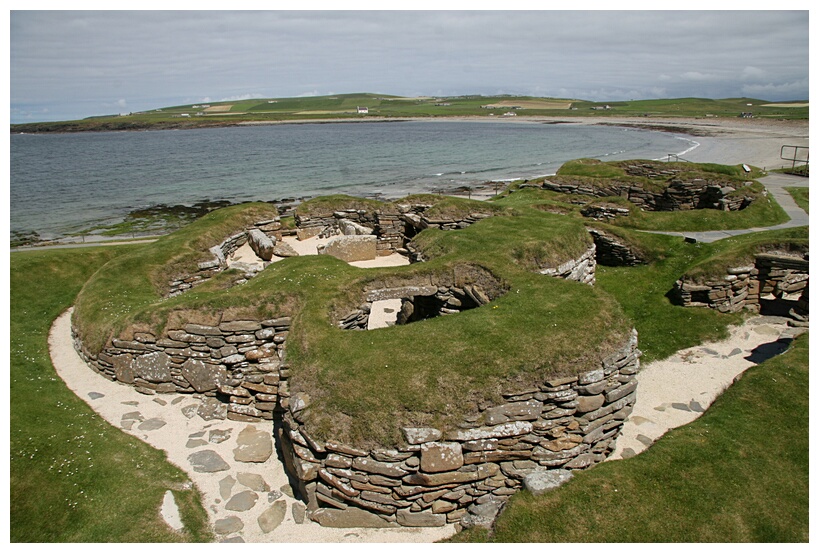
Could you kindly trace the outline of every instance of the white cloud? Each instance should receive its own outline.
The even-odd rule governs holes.
[[[101,108],[111,109],[110,98],[127,98],[131,111],[223,99],[227,101],[266,97],[311,96],[334,93],[361,92],[406,95],[488,94],[497,90],[602,101],[633,97],[658,97],[658,90],[674,96],[742,96],[742,85],[770,86],[771,100],[786,99],[791,90],[806,95],[807,87],[793,85],[808,78],[808,11],[474,11],[80,11],[12,11],[10,17],[10,106],[31,114],[48,104],[55,118],[85,118]]]
[[[764,78],[766,75],[766,71],[756,67],[752,66],[746,66],[742,72],[742,78],[747,80],[748,79],[753,79],[758,80]]]
[[[701,81],[712,80],[715,76],[696,71],[689,71],[680,75],[681,79],[687,81]]]
[[[220,99],[219,101],[239,101],[252,99],[257,98],[263,98],[264,95],[257,93],[247,93],[245,94],[237,95],[225,97]]]
[[[809,98],[809,84],[807,79],[797,81],[777,84],[773,83],[761,84],[748,84],[741,87],[742,92],[744,96],[766,99],[787,99],[796,100]]]

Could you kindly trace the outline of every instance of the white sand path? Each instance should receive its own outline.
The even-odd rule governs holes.
[[[187,473],[193,483],[200,491],[212,525],[219,520],[234,516],[240,518],[243,528],[217,537],[221,540],[241,540],[247,542],[271,542],[380,543],[395,542],[430,543],[455,534],[454,524],[435,528],[325,528],[305,518],[302,524],[296,523],[292,505],[299,502],[280,490],[287,489],[288,481],[282,465],[275,453],[262,464],[235,461],[233,451],[237,446],[237,437],[244,428],[252,427],[272,434],[272,422],[249,423],[226,420],[204,420],[196,414],[189,418],[182,412],[185,407],[198,405],[201,399],[185,394],[142,395],[129,386],[109,381],[87,365],[73,347],[70,319],[72,310],[68,310],[54,321],[49,337],[49,346],[53,365],[67,386],[110,424],[167,453],[169,461]],[[234,496],[252,489],[238,481],[240,473],[260,476],[272,493],[256,490],[257,499],[253,507],[245,511],[226,510],[227,502]],[[195,472],[189,457],[193,452],[212,449],[229,465],[228,469],[212,473]],[[287,509],[282,523],[270,533],[263,533],[257,520],[275,501],[285,501]],[[216,444],[209,439],[212,431],[229,433],[229,439]],[[219,484],[236,480],[231,486],[221,485],[229,490],[223,494]],[[162,507],[161,501],[156,507],[158,512]]]
[[[787,345],[787,341],[804,332],[807,328],[792,328],[787,326],[785,319],[777,317],[752,317],[740,326],[730,327],[730,337],[724,341],[707,343],[680,351],[669,358],[644,365],[637,375],[637,397],[633,411],[626,421],[613,453],[608,460],[627,458],[643,451],[669,430],[686,424],[698,418],[733,381],[741,373],[758,363],[759,356],[774,351],[781,352]]]

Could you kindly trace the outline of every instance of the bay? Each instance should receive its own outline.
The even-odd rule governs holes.
[[[10,232],[38,232],[42,238],[53,239],[97,225],[118,223],[131,211],[157,205],[190,205],[205,200],[270,201],[339,193],[371,197],[395,198],[418,192],[433,192],[494,181],[504,181],[553,174],[564,162],[586,156],[606,160],[629,159],[653,159],[688,150],[697,143],[673,134],[616,127],[515,121],[439,121],[265,125],[186,130],[28,135],[12,134],[10,152]]]

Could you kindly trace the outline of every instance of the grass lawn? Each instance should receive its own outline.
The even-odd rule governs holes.
[[[186,474],[166,461],[165,455],[103,421],[86,403],[74,395],[56,374],[50,361],[47,338],[53,320],[70,305],[87,279],[103,264],[123,252],[135,250],[141,246],[121,246],[12,253],[10,261],[10,497],[10,542],[161,542],[210,541],[207,518],[196,489],[183,489],[188,480]],[[167,489],[172,489],[187,530],[177,533],[164,524],[158,512]]]
[[[801,207],[807,214],[809,211],[809,189],[806,185],[806,187],[786,187],[785,190],[792,196],[799,207]]]
[[[809,460],[808,335],[801,336],[785,354],[750,369],[712,405],[706,413],[689,425],[670,431],[648,450],[631,459],[604,463],[588,471],[576,472],[572,482],[536,498],[526,491],[516,494],[496,522],[494,535],[488,536],[486,531],[468,531],[455,536],[454,541],[543,542],[807,542],[809,538]]]

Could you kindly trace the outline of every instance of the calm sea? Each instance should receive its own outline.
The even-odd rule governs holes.
[[[554,173],[563,162],[582,157],[606,159],[656,158],[690,149],[694,142],[670,134],[612,127],[496,121],[410,121],[404,122],[277,125],[165,131],[24,135],[12,135],[10,153],[10,231],[36,231],[44,238],[54,238],[98,224],[118,222],[131,210],[159,204],[192,204],[201,200],[268,201],[336,193],[393,198],[417,192],[429,192],[497,180],[534,177]]]

